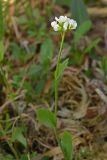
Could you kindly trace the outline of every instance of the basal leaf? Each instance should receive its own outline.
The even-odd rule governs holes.
[[[73,149],[72,142],[72,138],[70,133],[66,131],[65,130],[61,136],[60,141],[60,146],[64,155],[64,159],[67,160],[72,160],[73,158]]]
[[[41,94],[44,88],[46,80],[45,78],[41,79],[40,79],[37,84],[35,90],[36,95],[37,94]]]
[[[71,3],[71,0],[56,0],[56,3],[60,5],[65,5],[69,7]]]
[[[37,118],[41,124],[42,124],[50,128],[54,128],[52,129],[56,128],[56,124],[57,120],[55,114],[47,109],[41,108],[43,109],[38,109],[37,112]]]
[[[4,28],[3,15],[3,0],[0,0],[0,62],[3,60],[4,56],[4,47],[3,43],[4,35]]]
[[[89,20],[89,17],[84,3],[83,0],[72,0],[71,3],[71,9],[73,18],[77,21],[78,25],[79,26],[86,21]]]
[[[41,65],[33,64],[32,64],[28,71],[28,76],[29,76],[34,80],[38,79],[39,77],[40,79],[40,72],[42,75],[42,66]]]
[[[86,53],[90,52],[92,49],[96,47],[96,46],[101,40],[102,39],[98,38],[96,39],[90,43],[86,49],[85,50]]]
[[[27,144],[26,139],[23,134],[23,131],[21,127],[14,127],[12,134],[12,140],[13,142],[17,140],[19,142],[25,147],[27,147]]]
[[[52,59],[53,53],[53,43],[51,39],[49,38],[45,40],[41,47],[40,56],[40,63],[45,65],[49,64]]]
[[[106,58],[105,56],[101,58],[101,68],[104,74],[104,76],[107,76],[107,56]]]
[[[21,156],[20,160],[28,160],[28,155],[26,153],[25,155],[21,155]]]
[[[80,25],[76,31],[75,30],[74,37],[74,42],[77,43],[78,43],[80,39],[81,39],[83,35],[87,33],[90,29],[92,25],[91,21],[89,20],[87,21],[86,21]]]
[[[0,41],[2,41],[4,37],[4,26],[3,13],[3,0],[0,0]]]
[[[0,62],[3,60],[4,56],[4,47],[2,39],[0,42]]]

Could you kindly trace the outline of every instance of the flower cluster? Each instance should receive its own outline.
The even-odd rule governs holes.
[[[76,29],[77,25],[77,22],[75,20],[71,19],[66,16],[60,16],[59,18],[55,17],[55,21],[52,22],[51,25],[53,27],[54,31],[64,32],[74,29]]]

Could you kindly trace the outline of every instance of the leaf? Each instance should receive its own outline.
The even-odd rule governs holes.
[[[57,119],[54,113],[48,110],[49,109],[45,109],[41,108],[43,109],[38,109],[37,112],[37,118],[41,124],[42,124],[50,128],[54,128],[52,129],[56,128]]]
[[[14,160],[14,158],[11,154],[5,153],[7,154],[1,153],[0,154],[0,160]]]
[[[80,39],[81,39],[83,35],[87,33],[90,29],[92,25],[91,21],[89,20],[86,21],[80,25],[76,31],[75,30],[74,37],[74,42],[77,43],[78,43]]]
[[[6,113],[6,119],[5,117],[6,121],[5,126],[4,132],[5,131],[6,134],[8,131],[12,126],[12,123],[8,120],[10,120],[10,116],[9,113]]]
[[[3,13],[3,0],[0,0],[0,41],[2,41],[4,37],[4,23],[3,16],[4,18]]]
[[[42,66],[41,65],[33,64],[32,64],[29,69],[28,72],[28,76],[29,76],[34,80],[38,79],[39,77],[40,79],[40,72],[42,76]]]
[[[73,59],[72,59],[74,64],[79,65],[80,66],[83,62],[85,54],[80,52],[78,49],[76,52],[75,50],[75,53],[73,55]]]
[[[14,127],[12,134],[12,141],[14,142],[16,140],[21,143],[24,147],[27,147],[27,144],[26,139],[23,134],[22,131],[23,133],[23,129],[20,127]]]
[[[66,131],[65,130],[61,136],[60,141],[60,146],[62,151],[64,155],[65,160],[72,160],[73,158],[73,149],[72,142],[72,138],[70,133]]]
[[[59,64],[59,68],[57,72],[55,72],[56,79],[59,80],[63,74],[64,71],[68,64],[68,60],[70,59],[67,59],[65,60],[61,63]]]
[[[3,41],[0,41],[0,62],[3,60],[4,56],[4,48]]]
[[[41,94],[41,93],[43,90],[45,86],[46,79],[45,78],[40,80],[39,80],[36,86],[35,93],[37,94]]]
[[[2,68],[0,68],[0,84],[1,82],[4,86],[6,83],[6,81],[4,71],[3,72]]]
[[[86,53],[90,52],[92,49],[96,47],[96,46],[101,40],[102,39],[98,38],[96,39],[90,43],[86,49],[85,50]]]
[[[26,155],[21,155],[21,160],[28,160],[28,156],[25,154]]]
[[[102,57],[101,60],[101,68],[105,76],[107,75],[107,57]]]
[[[83,1],[84,0],[72,0],[71,3],[71,9],[73,17],[76,21],[77,21],[78,25],[79,26],[86,21],[89,21],[89,17],[87,12],[86,9],[85,5]]]
[[[44,42],[41,47],[40,56],[40,63],[44,65],[46,65],[50,63],[52,59],[53,53],[53,43],[51,39],[49,38],[47,38]]]
[[[13,77],[12,82],[13,80],[12,84],[15,88],[19,88],[20,87],[20,83],[22,80],[22,78],[20,74],[14,74]]]
[[[55,2],[60,5],[65,5],[69,7],[71,3],[71,0],[56,0]]]
[[[26,16],[24,15],[18,18],[18,23],[21,25],[26,25],[28,22],[28,20]]]
[[[0,62],[3,60],[4,56],[4,47],[3,43],[4,33],[4,27],[3,14],[3,2],[4,1],[0,0]]]
[[[16,42],[12,42],[10,46],[10,47],[12,54],[12,58],[15,59],[19,60],[24,62],[26,58],[25,55],[26,57],[26,53],[24,49],[19,46]]]
[[[46,156],[41,159],[42,160],[49,160],[49,157]]]

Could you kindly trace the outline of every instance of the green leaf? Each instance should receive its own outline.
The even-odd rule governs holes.
[[[21,155],[21,160],[28,160],[28,156],[25,154],[26,155]]]
[[[42,66],[41,65],[33,64],[32,64],[29,69],[28,72],[28,76],[29,76],[34,80],[38,79],[39,77],[40,79],[40,72],[42,76]]]
[[[24,147],[27,147],[27,144],[26,139],[23,134],[23,129],[20,127],[14,127],[12,134],[12,141],[14,142],[16,140],[21,143]]]
[[[78,24],[78,26],[85,22],[85,21],[89,20],[89,18],[88,14],[86,10],[85,4],[84,4],[83,0],[72,0],[71,3],[71,9],[73,17],[77,22]]]
[[[107,76],[107,57],[102,57],[101,60],[101,68],[103,72],[105,77]]]
[[[26,54],[26,53],[23,47],[22,49],[16,42],[12,42],[10,46],[10,47],[12,54],[12,58],[15,59],[19,60],[23,62],[25,61],[26,57],[25,58]]]
[[[77,43],[78,43],[80,39],[81,39],[83,35],[87,33],[90,29],[92,25],[91,21],[89,20],[87,21],[86,21],[80,25],[76,31],[75,30],[74,37],[74,42]]]
[[[4,72],[0,67],[0,84],[1,82],[4,86],[6,83],[6,81]]]
[[[41,47],[40,56],[40,62],[41,64],[46,65],[50,63],[52,59],[53,53],[53,43],[51,39],[49,38],[45,40]]]
[[[57,119],[56,118],[55,114],[47,109],[45,109],[41,108],[43,109],[38,109],[37,112],[37,118],[41,124],[42,124],[50,128],[54,128],[52,129],[56,128]]]
[[[49,157],[46,156],[41,159],[42,160],[49,160]]]
[[[13,77],[12,82],[13,80],[12,84],[15,88],[19,88],[20,87],[20,83],[22,80],[22,78],[20,74],[14,74]]]
[[[21,25],[26,25],[28,22],[27,16],[24,15],[18,18],[18,23]]]
[[[68,64],[68,60],[70,59],[67,59],[65,60],[61,63],[59,64],[59,68],[57,72],[55,72],[56,79],[59,80],[62,76],[64,71]]]
[[[36,86],[35,93],[37,94],[41,94],[45,86],[46,79],[44,78],[40,80],[39,80]]]
[[[0,62],[3,60],[4,56],[4,48],[3,41],[0,41]]]
[[[98,38],[96,39],[90,43],[86,49],[85,50],[86,53],[89,53],[92,49],[96,47],[96,46],[101,40],[102,39]]]
[[[4,26],[3,13],[3,0],[0,0],[0,41],[2,41],[4,37]]]
[[[6,113],[6,118],[5,116],[6,121],[5,125],[5,129],[4,130],[6,134],[11,127],[12,127],[12,123],[8,120],[10,120],[10,114],[8,113]]]
[[[73,149],[72,142],[72,138],[70,133],[66,131],[65,130],[61,136],[60,141],[60,146],[62,151],[64,155],[64,159],[67,160],[72,160],[73,158]]]
[[[4,57],[4,47],[3,43],[4,33],[4,28],[3,15],[3,2],[4,1],[0,0],[0,63],[3,59]]]
[[[60,5],[65,5],[69,7],[71,3],[71,0],[56,0],[55,2]]]
[[[73,60],[72,58],[73,63],[80,66],[83,62],[85,54],[80,52],[78,49],[76,52],[75,50],[75,53],[73,55]]]
[[[11,154],[5,153],[0,153],[0,160],[14,160],[14,158]]]

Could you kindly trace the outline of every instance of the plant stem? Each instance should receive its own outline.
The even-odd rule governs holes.
[[[30,160],[30,154],[28,152],[27,158],[28,156],[28,160]]]
[[[63,45],[65,34],[65,33],[64,31],[61,35],[61,40],[60,47],[58,55],[56,67],[55,74],[55,114],[57,117],[57,113],[58,101],[58,76],[60,61],[62,53]]]
[[[13,153],[16,159],[16,160],[20,160],[19,159],[18,155],[13,146],[11,142],[7,139],[6,140],[6,141],[8,145]],[[0,125],[0,129],[2,134],[5,135],[5,132],[1,124]]]
[[[57,117],[57,113],[58,101],[58,79],[59,67],[62,54],[63,45],[64,41],[65,33],[64,31],[61,35],[61,40],[60,47],[57,60],[55,74],[55,109],[54,107],[55,111],[53,112],[55,112],[55,116]],[[54,131],[55,136],[58,143],[59,145],[59,139],[57,131],[57,125]]]

